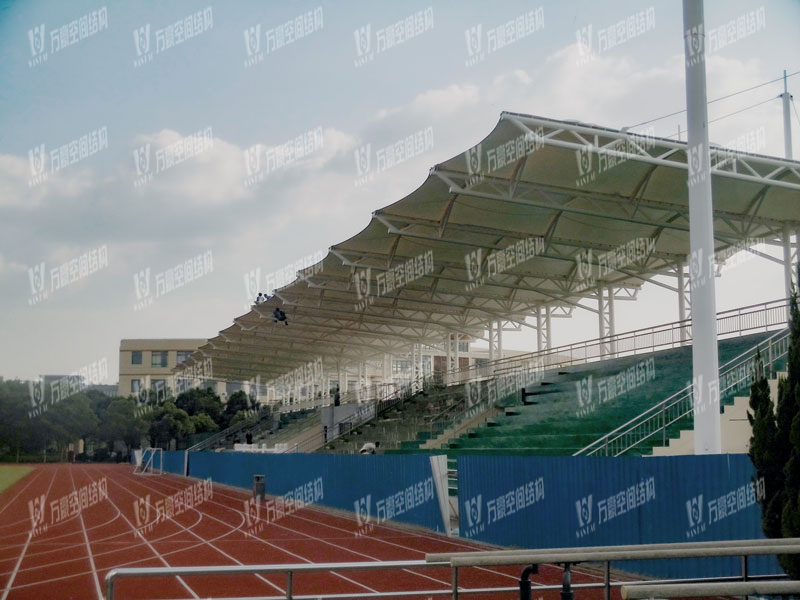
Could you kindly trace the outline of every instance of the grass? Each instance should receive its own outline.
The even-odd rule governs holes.
[[[1,493],[10,487],[16,482],[24,477],[33,470],[31,467],[25,466],[0,466],[0,493]]]

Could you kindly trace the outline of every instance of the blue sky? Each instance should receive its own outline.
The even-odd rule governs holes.
[[[107,356],[111,383],[116,382],[119,339],[133,337],[211,337],[244,311],[247,299],[243,276],[259,267],[263,276],[352,236],[367,224],[371,212],[402,197],[422,183],[430,167],[481,141],[505,110],[623,127],[681,109],[684,105],[681,3],[657,2],[259,2],[216,3],[210,1],[140,3],[0,2],[0,310],[0,376],[9,377],[71,372]],[[787,0],[753,2],[706,1],[706,27],[715,28],[761,8],[764,22],[754,31],[716,51],[708,60],[708,94],[711,99],[800,70],[800,3]],[[718,280],[720,309],[776,298],[782,293],[779,267],[753,260]],[[353,151],[365,144],[382,147],[431,127],[434,146],[357,188]],[[246,188],[243,152],[255,144],[270,148],[320,127],[324,146]],[[766,154],[783,155],[779,100],[710,125],[712,140],[723,144],[762,129]],[[214,270],[135,311],[134,275],[148,268],[155,275],[211,251]],[[213,147],[158,174],[137,188],[134,151],[150,143],[152,152],[211,127]],[[105,244],[109,264],[32,304],[29,269],[44,262],[50,289],[50,270]],[[109,146],[31,185],[30,151],[43,145],[49,151],[105,127]],[[480,25],[485,46],[488,31],[541,7],[545,26],[470,65],[465,31]],[[137,67],[136,29],[150,25],[150,51],[156,50],[156,32],[209,7],[214,25]],[[248,67],[245,30],[261,25],[261,51],[266,47],[266,31],[314,11],[322,14],[321,26]],[[676,318],[675,300],[661,290],[644,290],[640,301],[617,316],[618,331],[653,323]],[[51,31],[105,7],[108,26],[58,51],[51,51]],[[654,26],[611,49],[599,52],[598,32],[650,8]],[[417,35],[377,53],[377,30],[427,11],[432,20]],[[710,106],[711,119],[778,95],[782,89],[775,83]],[[580,339],[595,320],[588,314],[555,325],[556,344]],[[357,68],[356,30],[369,25],[374,59]],[[33,66],[29,31],[44,23],[47,60]],[[595,60],[582,65],[575,32],[592,26]],[[671,135],[686,124],[681,115],[653,123],[657,135]],[[530,337],[507,337],[506,346],[534,348]],[[742,287],[749,277],[762,278],[763,285]],[[795,157],[800,156],[800,130],[795,129]],[[799,90],[800,75],[790,79],[790,89]]]

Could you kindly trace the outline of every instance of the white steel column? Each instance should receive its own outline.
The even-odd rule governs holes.
[[[784,91],[781,95],[783,107],[784,138],[785,150],[785,157],[788,159],[792,159],[792,142],[791,129],[790,106],[790,102],[791,96],[788,91],[787,84],[787,77],[786,70],[784,70]]]
[[[677,264],[676,268],[678,279],[678,309],[679,311],[678,320],[681,321],[687,320],[690,316],[689,312],[690,306],[690,298],[685,271],[685,262],[682,261]],[[680,333],[681,342],[685,342],[689,336],[686,328],[681,326]]]
[[[545,329],[546,333],[545,344],[546,349],[550,349],[555,347],[552,329],[551,316],[551,307],[548,305],[546,308]]]
[[[459,342],[460,334],[454,332],[453,336],[454,354],[454,371],[460,369],[460,351]],[[460,381],[460,374],[458,381]]]
[[[540,352],[545,349],[545,334],[544,330],[543,307],[538,305],[536,310],[537,332],[537,351]]]
[[[494,359],[494,350],[495,346],[494,333],[494,321],[490,321],[488,327],[488,334],[489,344],[488,357],[490,364]]]
[[[614,338],[616,332],[615,327],[615,308],[614,301],[615,291],[613,287],[609,286],[607,289],[607,308],[608,322],[607,333],[610,339],[609,350],[612,356],[616,356],[616,342]]]
[[[497,354],[496,359],[503,359],[503,330],[502,321],[498,320],[496,323],[497,339]]]
[[[719,405],[719,370],[716,321],[715,278],[711,268],[714,252],[712,196],[707,105],[705,56],[704,5],[703,0],[683,0],[685,68],[688,136],[687,150],[690,229],[690,247],[692,259],[692,318],[694,405],[694,434],[695,454],[719,454],[721,450],[721,435]]]
[[[607,321],[606,312],[607,307],[604,301],[604,288],[602,282],[598,286],[597,290],[598,308],[598,337],[600,340],[600,352],[601,356],[605,356],[607,353],[607,346],[605,342]]]
[[[392,366],[393,356],[390,354],[384,354],[383,359],[382,368],[383,366],[383,383],[386,384],[391,383],[392,379]]]
[[[451,357],[451,335],[452,334],[448,333],[445,338],[445,361],[444,384],[448,385],[450,381],[450,373],[452,368]]]
[[[790,299],[794,278],[794,272],[792,258],[792,238],[788,223],[785,223],[783,228],[782,237],[785,292],[785,298]],[[788,322],[790,318],[790,310],[787,304],[786,314]]]

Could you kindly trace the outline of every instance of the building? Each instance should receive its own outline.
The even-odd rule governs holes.
[[[138,396],[143,392],[164,393],[168,387],[172,388],[172,372],[175,367],[186,359],[202,345],[206,343],[206,339],[121,339],[119,358],[119,374],[118,395],[123,396]],[[224,384],[213,382],[218,394],[224,395],[225,389]]]

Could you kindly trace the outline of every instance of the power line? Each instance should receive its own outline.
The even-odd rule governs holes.
[[[771,101],[777,99],[772,97],[758,103],[736,111],[709,121],[707,122],[710,124],[726,118],[757,107]]]
[[[783,76],[766,82],[758,84],[754,86],[733,92],[724,96],[719,97],[707,102],[707,104],[711,104],[764,86],[784,80]],[[630,129],[661,120],[684,113],[687,109],[683,109],[659,117],[642,122],[627,128]],[[800,74],[800,71],[796,71],[787,75],[787,78]]]

